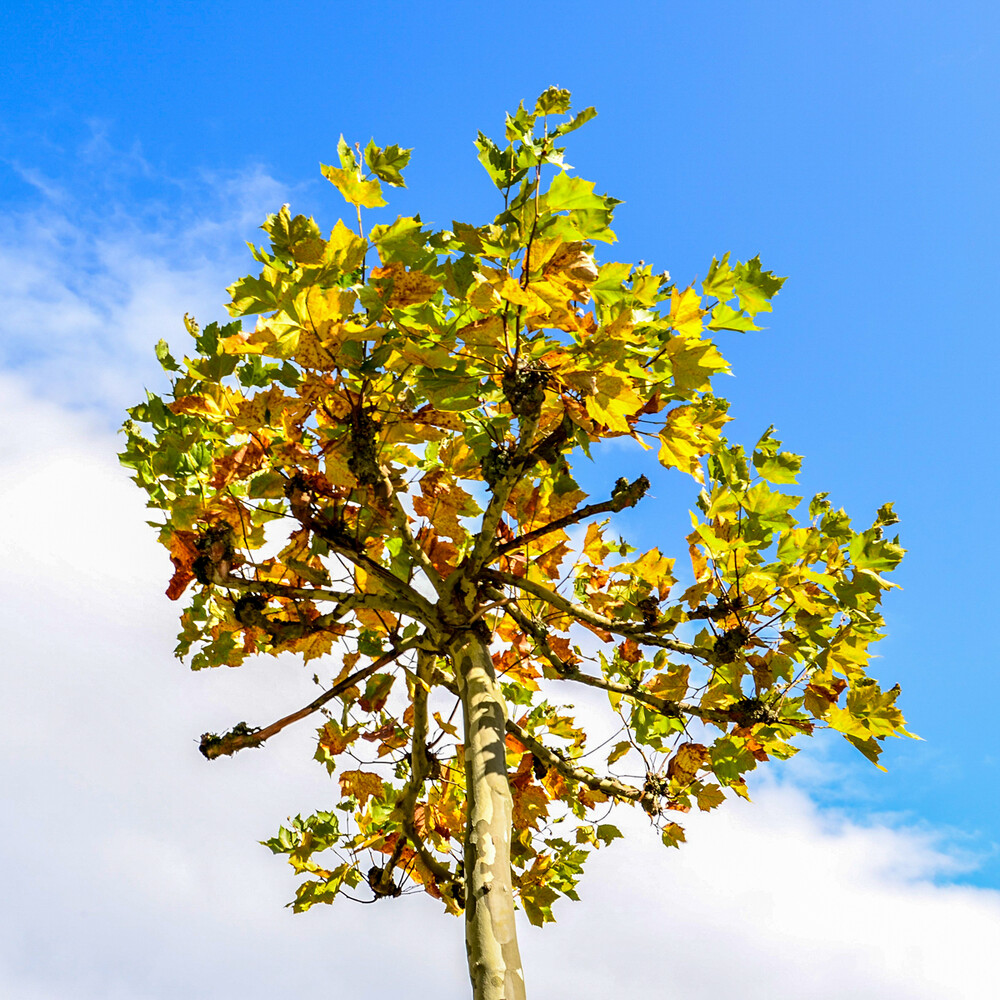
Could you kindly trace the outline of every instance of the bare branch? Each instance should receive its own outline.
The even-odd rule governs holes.
[[[296,600],[336,602],[339,606],[323,618],[336,621],[350,611],[359,608],[389,611],[404,615],[422,622],[421,609],[394,594],[366,594],[354,592],[339,592],[316,588],[295,587],[271,581],[249,580],[231,575],[221,584],[229,589],[264,594]]]
[[[343,679],[303,708],[284,717],[262,729],[252,729],[242,722],[220,737],[210,733],[203,734],[200,743],[200,751],[209,760],[225,755],[231,755],[247,747],[256,747],[288,726],[316,712],[326,703],[395,660],[405,652],[415,647],[419,640],[415,638],[404,642],[369,665]]]
[[[572,513],[526,533],[497,547],[493,552],[496,557],[503,556],[509,552],[527,545],[548,534],[579,522],[590,517],[606,513],[616,513],[627,507],[635,506],[649,488],[649,481],[644,475],[631,484],[623,479],[619,480],[610,500],[602,503],[587,505]]]

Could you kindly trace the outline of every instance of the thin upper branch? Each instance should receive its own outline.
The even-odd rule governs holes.
[[[602,677],[595,677],[583,672],[575,665],[561,658],[551,647],[547,639],[548,631],[542,623],[533,620],[509,601],[504,606],[506,612],[517,625],[533,639],[542,653],[554,668],[561,679],[570,680],[630,698],[668,717],[695,717],[707,722],[722,724],[732,721],[726,711],[706,709],[692,703],[681,701],[672,701],[658,697],[637,684],[631,685]]]
[[[616,513],[627,507],[635,506],[649,488],[649,480],[643,475],[633,483],[617,486],[610,500],[585,506],[572,513],[526,533],[494,548],[494,556],[499,557],[524,546],[548,534],[579,522],[590,517],[606,513]]]
[[[409,584],[395,575],[392,571],[365,553],[361,552],[343,540],[338,533],[315,518],[310,521],[309,526],[312,530],[327,542],[331,550],[378,580],[381,585],[392,595],[415,609],[416,613],[411,616],[429,626],[437,620],[434,609],[428,600]]]
[[[712,651],[664,636],[655,631],[650,631],[641,624],[608,618],[572,601],[541,583],[498,570],[490,569],[486,573],[494,582],[519,589],[544,601],[565,614],[582,622],[611,633],[634,639],[642,644],[661,647],[711,663],[713,659]]]
[[[538,416],[521,418],[519,439],[516,447],[511,455],[511,464],[509,469],[493,486],[491,498],[483,515],[479,531],[472,550],[466,561],[470,574],[473,578],[491,558],[494,541],[498,526],[511,492],[523,473],[524,460],[530,453],[532,440],[538,425]]]
[[[402,538],[404,546],[411,557],[424,573],[436,593],[440,595],[443,591],[441,575],[433,565],[429,557],[411,532],[409,526],[409,518],[401,502],[388,477],[380,465],[379,470],[382,476],[382,482],[393,512],[393,523]]]

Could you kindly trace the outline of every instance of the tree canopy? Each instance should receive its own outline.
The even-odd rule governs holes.
[[[752,332],[785,281],[753,260],[713,259],[701,284],[681,284],[649,265],[597,261],[596,245],[613,243],[614,200],[565,166],[561,141],[596,114],[591,107],[571,117],[569,92],[550,87],[533,106],[508,115],[503,143],[479,134],[475,148],[502,204],[493,222],[428,228],[418,215],[366,227],[363,210],[385,206],[385,187],[401,187],[410,149],[338,143],[338,163],[321,169],[355,211],[325,236],[314,220],[284,207],[263,222],[268,244],[250,249],[260,269],[230,286],[230,324],[185,322],[193,343],[180,361],[162,340],[156,350],[172,386],[129,410],[123,459],[159,514],[155,525],[175,567],[166,595],[185,602],[177,653],[196,669],[241,665],[249,656],[294,654],[315,667],[322,692],[313,702],[260,728],[243,723],[201,739],[209,759],[263,743],[300,718],[318,721],[315,757],[336,779],[338,791],[322,809],[297,816],[266,843],[301,876],[292,906],[303,911],[348,889],[390,898],[415,885],[464,918],[475,997],[523,997],[513,913],[516,904],[534,925],[549,922],[560,897],[574,898],[587,854],[621,835],[605,818],[612,803],[637,806],[669,847],[683,842],[682,813],[717,808],[729,793],[748,798],[746,775],[764,761],[792,756],[796,739],[830,726],[877,765],[883,739],[906,734],[895,687],[885,690],[867,672],[871,646],[884,632],[878,606],[904,550],[884,533],[897,520],[889,503],[860,531],[821,493],[807,502],[793,491],[801,462],[768,429],[749,450],[727,440],[728,404],[713,391],[713,378],[729,369],[713,338],[718,332]],[[589,498],[574,479],[574,463],[601,458],[606,441],[626,438],[693,483],[694,507],[681,566],[667,546],[639,551],[613,530],[614,514],[652,501],[647,477],[621,478],[607,496]],[[595,747],[566,705],[581,684],[607,693],[611,742]]]

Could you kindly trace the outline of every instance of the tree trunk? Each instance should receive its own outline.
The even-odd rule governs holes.
[[[464,868],[466,879],[466,943],[474,1000],[526,1000],[516,932],[510,861],[512,802],[505,758],[505,707],[486,643],[469,629],[451,647],[452,660],[463,706],[468,820],[464,850]]]

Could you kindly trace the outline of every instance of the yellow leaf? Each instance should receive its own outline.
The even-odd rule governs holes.
[[[472,277],[474,286],[467,295],[467,299],[472,307],[483,313],[489,313],[501,308],[503,301],[495,289],[482,274],[474,273]]]
[[[369,798],[382,796],[383,788],[383,782],[379,775],[358,770],[341,772],[339,780],[343,796],[354,796],[358,800],[359,807],[363,808]]]
[[[671,293],[670,322],[673,329],[684,336],[699,336],[702,329],[702,317],[706,312],[700,308],[701,302],[701,297],[691,285],[681,293],[674,289]]]
[[[583,548],[583,554],[596,566],[602,565],[612,548],[604,543],[602,527],[597,522],[592,522],[588,527]]]
[[[471,495],[455,483],[444,469],[438,469],[425,475],[420,481],[421,495],[414,498],[413,506],[416,514],[427,518],[438,535],[450,538],[456,542],[463,542],[467,536],[467,532],[458,520],[458,516],[474,516],[482,511]]]
[[[342,220],[338,220],[337,224],[331,232],[323,257],[323,264],[334,266],[343,273],[350,273],[357,269],[363,260],[368,246],[367,241],[356,234],[347,227]]]
[[[585,399],[585,407],[589,416],[598,423],[603,424],[612,432],[629,434],[633,431],[626,417],[635,415],[643,408],[644,402],[633,389],[628,379],[601,371],[595,377],[597,392]]]
[[[318,632],[305,636],[290,643],[281,645],[283,650],[302,654],[305,662],[322,657],[330,653],[335,638],[331,633]]]
[[[681,700],[687,695],[689,684],[690,666],[686,664],[669,664],[666,672],[657,674],[645,683],[645,687],[654,695],[667,701],[675,702]]]
[[[713,399],[705,399],[696,404],[686,404],[669,411],[665,425],[660,434],[661,446],[658,455],[659,462],[667,468],[677,468],[690,474],[699,482],[704,481],[700,460],[702,456],[710,452],[718,441],[722,426],[730,419],[726,414],[726,405]]]
[[[356,726],[346,730],[342,730],[335,720],[330,720],[322,727],[318,729],[318,745],[331,756],[335,756],[341,753],[358,738],[359,730]]]
[[[725,795],[720,786],[714,783],[709,783],[699,788],[696,793],[696,797],[699,808],[703,811],[708,811],[720,805],[725,800]]]
[[[401,262],[393,262],[387,265],[373,269],[370,276],[372,280],[378,282],[380,287],[391,289],[385,303],[390,308],[404,308],[411,305],[428,301],[441,288],[441,281],[418,270],[407,270]]]

